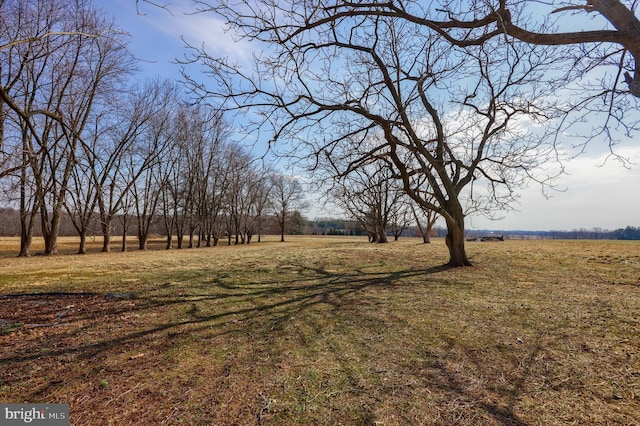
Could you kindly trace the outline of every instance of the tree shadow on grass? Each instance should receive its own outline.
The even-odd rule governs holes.
[[[142,313],[164,307],[188,305],[198,302],[229,300],[228,309],[209,315],[200,315],[185,320],[168,322],[124,335],[119,337],[73,347],[66,347],[43,354],[36,350],[25,356],[5,356],[0,358],[0,365],[10,362],[24,362],[45,356],[49,357],[73,353],[91,356],[98,352],[126,342],[132,342],[152,334],[188,325],[203,324],[209,327],[210,323],[229,318],[245,321],[260,319],[274,314],[283,315],[293,315],[317,304],[328,303],[329,297],[334,301],[369,288],[396,285],[403,279],[421,277],[426,280],[429,275],[448,270],[447,266],[436,267],[423,270],[410,270],[385,273],[372,273],[355,270],[351,273],[329,272],[321,267],[317,268],[297,264],[297,275],[283,280],[275,278],[258,282],[236,283],[217,278],[210,291],[198,293],[180,294],[105,293],[91,292],[56,292],[9,294],[0,295],[0,303],[11,303],[19,316],[22,305],[29,304],[37,306],[42,311],[40,317],[54,316],[73,303],[81,304],[83,300],[92,302],[87,308],[78,310],[71,322],[69,314],[59,322],[32,325],[53,326],[70,325],[75,322],[100,318],[103,322],[116,321],[119,316],[126,313]],[[30,319],[13,316],[12,322],[28,323]],[[242,302],[250,302],[251,306],[233,309]],[[339,308],[340,304],[332,302],[335,308]],[[52,305],[47,311],[46,305]],[[228,323],[218,323],[222,326]]]
[[[0,356],[0,369],[26,369],[33,362],[44,364],[60,359],[93,359],[99,355],[121,347],[167,342],[171,336],[187,331],[192,335],[205,332],[208,338],[254,332],[257,326],[269,324],[273,327],[320,304],[327,305],[335,312],[343,309],[347,299],[351,302],[369,289],[394,289],[409,285],[440,285],[443,278],[435,275],[449,271],[449,266],[440,266],[427,269],[413,269],[390,272],[371,272],[360,270],[337,272],[301,264],[293,264],[293,273],[277,275],[249,282],[234,282],[222,272],[210,280],[210,291],[183,292],[175,294],[170,286],[165,285],[160,294],[104,293],[56,293],[0,295],[0,304],[11,302],[19,315],[21,303],[35,309],[48,310],[41,318],[54,316],[70,306],[83,306],[70,314],[61,315],[58,323],[48,324],[54,327],[65,325],[81,335],[92,328],[91,339],[70,336],[71,332],[50,336],[59,341],[47,345],[45,349],[38,347],[38,339],[31,339],[30,347],[21,346]],[[438,364],[440,382],[433,383],[445,391],[467,398],[473,398],[461,377],[444,364]],[[525,425],[513,412],[513,405],[506,406],[484,402],[478,402],[488,415],[504,425]],[[121,329],[122,317],[133,314],[143,319],[136,323],[124,323]],[[212,313],[200,311],[197,305],[212,301]],[[14,339],[21,339],[22,330],[2,337],[9,343]],[[34,397],[45,398],[48,391],[46,386],[33,393]],[[161,319],[156,323],[144,320],[159,312]],[[117,331],[99,332],[105,324],[111,324]],[[11,386],[11,379],[4,379],[3,385]],[[180,318],[165,311],[180,312]],[[16,317],[10,320],[27,322]]]

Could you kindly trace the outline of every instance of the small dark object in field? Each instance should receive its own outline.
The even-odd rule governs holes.
[[[504,241],[504,236],[498,236],[500,237],[494,236],[484,236],[486,237],[481,237],[481,241]]]
[[[504,236],[484,236],[482,237],[477,237],[467,238],[466,241],[471,242],[475,242],[479,241],[483,242],[492,241],[504,241]]]

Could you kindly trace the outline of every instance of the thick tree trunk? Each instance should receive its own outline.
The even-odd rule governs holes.
[[[446,220],[448,232],[446,238],[446,244],[449,250],[450,259],[447,265],[454,267],[473,266],[466,256],[464,233],[464,217],[455,219],[451,218]]]
[[[45,245],[44,255],[54,255],[58,253],[57,242],[61,217],[60,211],[55,207],[52,214],[52,219],[50,225],[46,222],[46,214],[44,217],[43,215],[42,230]]]
[[[145,232],[139,232],[138,235],[138,249],[142,251],[146,251],[147,249],[148,234]]]
[[[106,252],[111,252],[111,243],[110,224],[110,220],[106,220],[104,219],[102,220],[101,229],[103,237],[103,246],[101,252],[107,253]]]
[[[49,233],[44,239],[45,243],[45,247],[44,252],[45,255],[54,255],[58,253],[57,242],[57,234],[53,233]]]
[[[111,235],[108,233],[104,233],[103,236],[103,246],[101,252],[102,252],[106,253],[111,251]]]
[[[178,249],[182,249],[183,248],[184,234],[182,230],[183,229],[178,228],[177,233],[177,247]]]
[[[83,230],[79,233],[80,239],[78,254],[86,254],[86,233],[87,233],[86,229],[84,230]]]

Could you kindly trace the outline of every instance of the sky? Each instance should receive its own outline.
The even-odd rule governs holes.
[[[491,220],[482,216],[468,216],[466,229],[525,230],[569,230],[585,228],[615,229],[627,226],[640,226],[640,133],[627,140],[616,148],[616,154],[628,159],[628,164],[624,165],[608,156],[609,152],[605,142],[592,141],[586,152],[566,164],[567,173],[554,182],[561,191],[547,191],[544,195],[539,186],[532,184],[521,192],[519,203],[513,206],[516,210],[499,214],[500,220]],[[215,56],[227,56],[243,63],[249,63],[253,47],[246,42],[234,40],[231,34],[225,32],[221,21],[210,13],[185,15],[185,11],[193,10],[193,2],[189,0],[157,0],[156,4],[166,5],[169,11],[140,2],[137,9],[135,0],[106,0],[97,3],[109,14],[113,16],[121,29],[130,34],[130,48],[141,61],[139,79],[159,77],[180,80],[180,66],[172,63],[177,58],[183,58],[186,51],[182,38],[198,47],[204,45],[208,52]],[[316,210],[307,212],[308,217],[329,216],[333,213]],[[191,72],[198,73],[193,67]]]

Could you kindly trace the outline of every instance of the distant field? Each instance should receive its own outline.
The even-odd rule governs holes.
[[[468,243],[468,252],[475,267],[460,269],[442,268],[448,257],[442,239],[427,246],[411,238],[383,245],[368,244],[364,238],[326,237],[292,237],[284,244],[271,237],[259,244],[193,249],[99,253],[99,240],[88,255],[16,258],[16,239],[0,239],[0,402],[69,402],[72,425],[184,424],[189,425],[636,425],[640,424],[640,242],[600,241],[506,241],[502,243]],[[64,240],[61,251],[73,253],[76,241]]]

